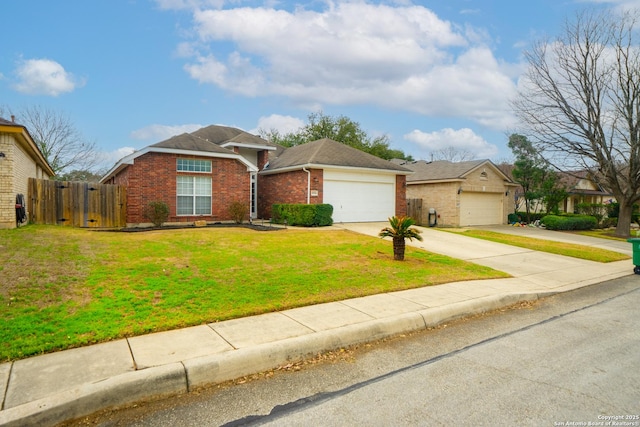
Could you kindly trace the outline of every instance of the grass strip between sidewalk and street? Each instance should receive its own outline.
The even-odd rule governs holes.
[[[483,230],[474,229],[459,231],[441,229],[445,231],[455,232],[466,236],[533,250],[572,257],[587,260],[605,263],[631,259],[628,255],[617,252],[584,245],[541,239]]]
[[[510,277],[505,272],[407,246],[406,261],[394,261],[391,241],[343,230],[297,229],[258,231],[237,227],[215,227],[161,230],[130,233],[97,231],[58,226],[28,226],[0,232],[0,362],[141,334],[209,323],[314,304],[457,281]]]

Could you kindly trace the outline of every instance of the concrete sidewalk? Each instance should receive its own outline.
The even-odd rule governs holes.
[[[422,227],[424,242],[407,242],[429,251],[463,259],[509,273],[513,278],[460,282],[364,297],[136,337],[34,357],[0,365],[0,426],[50,425],[84,416],[104,408],[127,404],[149,398],[185,393],[198,387],[219,383],[266,370],[322,352],[434,326],[453,319],[597,283],[632,274],[632,260],[604,264],[537,252]],[[631,255],[631,245],[578,236],[577,243],[620,251]],[[337,224],[332,227],[375,236],[387,223]],[[544,238],[572,239],[571,235],[547,232]],[[505,228],[497,231],[519,232]]]

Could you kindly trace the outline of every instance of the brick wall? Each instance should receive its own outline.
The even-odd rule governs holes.
[[[0,228],[16,228],[16,219],[15,202],[17,194],[23,194],[26,200],[28,197],[28,182],[29,178],[41,178],[48,179],[50,176],[43,174],[42,170],[37,164],[21,146],[13,135],[8,134],[0,134],[0,152],[4,152],[5,156],[0,162]],[[27,214],[29,218],[29,212]]]
[[[457,190],[460,184],[457,182],[448,182],[450,183],[428,184],[411,184],[407,185],[407,198],[412,199],[423,199],[421,223],[428,224],[428,216],[429,208],[434,208],[439,216],[437,220],[439,226],[459,226],[459,197]]]
[[[395,188],[396,194],[395,211],[396,209],[395,216],[407,216],[407,204],[406,200],[407,198],[407,194],[406,175],[396,175],[396,184]]]
[[[476,170],[467,175],[464,180],[450,182],[427,184],[407,184],[407,198],[423,200],[422,212],[423,216],[422,220],[423,224],[427,224],[429,207],[437,210],[439,226],[460,226],[460,195],[457,191],[461,188],[463,192],[500,193],[506,198],[503,204],[503,217],[505,221],[508,214],[514,211],[514,200],[512,195],[506,196],[507,190],[514,191],[505,184],[504,179],[494,171],[493,167],[485,167]]]
[[[258,216],[266,219],[271,217],[271,209],[273,204],[307,204],[308,173],[302,170],[270,175],[258,175]],[[309,199],[309,204],[319,204],[323,203],[323,170],[319,169],[310,169],[311,176],[310,181],[310,188],[311,192]]]
[[[13,137],[7,134],[0,134],[0,152],[4,152],[6,157],[0,160],[0,228],[13,228],[16,226],[15,203],[15,194],[13,186],[14,152],[15,143]]]
[[[192,222],[196,220],[204,220],[209,222],[233,220],[228,211],[232,202],[241,201],[249,205],[250,199],[250,175],[245,165],[235,159],[213,158],[206,158],[194,156],[179,156],[175,154],[159,153],[147,153],[135,159],[134,164],[129,166],[110,181],[115,184],[127,186],[127,223],[131,225],[149,222],[143,216],[143,209],[149,203],[155,201],[163,201],[169,206],[170,214],[168,222]],[[176,192],[176,179],[177,175],[198,176],[209,176],[212,180],[212,208],[211,215],[201,216],[176,216],[177,197]],[[204,159],[212,161],[212,173],[199,173],[177,172],[177,157],[183,158]]]

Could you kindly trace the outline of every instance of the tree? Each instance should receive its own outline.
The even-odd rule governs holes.
[[[513,178],[516,183],[520,184],[523,190],[523,197],[525,201],[526,221],[530,222],[531,203],[540,197],[538,190],[542,181],[544,171],[542,166],[544,161],[539,155],[532,143],[524,136],[517,134],[512,134],[509,138],[508,146],[512,151],[516,158],[512,172]]]
[[[105,175],[106,171],[100,171],[96,172],[87,170],[78,170],[74,169],[74,170],[57,175],[55,179],[59,181],[70,181],[93,182],[99,182],[101,178]]]
[[[548,161],[560,170],[588,170],[597,182],[610,190],[620,204],[620,214],[615,234],[624,238],[629,235],[633,205],[640,199],[640,48],[640,38],[638,32],[638,11],[616,15],[611,12],[598,12],[594,10],[578,13],[574,22],[566,22],[561,36],[552,42],[544,41],[536,43],[530,51],[525,52],[528,68],[517,98],[512,104],[515,112]]]
[[[405,239],[411,240],[415,238],[417,241],[423,241],[420,230],[410,227],[416,223],[411,217],[398,217],[394,216],[389,219],[390,227],[386,227],[381,230],[379,234],[380,237],[391,237],[393,241],[394,260],[404,261],[405,248],[406,244]]]
[[[568,193],[565,186],[561,183],[560,178],[558,173],[548,168],[543,171],[543,172],[539,190],[539,194],[541,199],[544,204],[546,213],[549,214],[559,214],[560,210],[560,203],[564,201],[568,197]]]
[[[95,142],[90,142],[85,140],[67,115],[41,106],[30,106],[16,112],[6,108],[7,112],[16,117],[16,122],[25,126],[36,144],[49,164],[57,175],[71,169],[88,171],[95,167],[98,161],[98,152]],[[0,115],[5,115],[5,108],[0,108]]]
[[[369,137],[359,124],[345,116],[332,117],[319,112],[308,115],[308,123],[297,131],[282,135],[276,130],[267,131],[259,130],[260,136],[274,143],[287,147],[295,146],[324,138],[328,138],[384,159],[397,158],[412,161],[413,159],[410,155],[406,155],[400,150],[389,148],[389,139],[387,135],[380,136],[373,138]]]
[[[466,149],[451,147],[447,147],[442,149],[431,152],[431,160],[446,160],[452,162],[460,162],[472,160],[476,158],[476,154],[471,151]]]

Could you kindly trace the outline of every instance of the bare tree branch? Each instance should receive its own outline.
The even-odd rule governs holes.
[[[57,175],[73,169],[80,170],[90,170],[95,167],[98,161],[98,151],[95,142],[89,142],[84,138],[67,115],[41,106],[29,106],[15,112],[7,108],[0,108],[0,115],[8,113],[16,116],[16,122],[25,126],[51,167]]]
[[[562,36],[552,42],[542,40],[525,53],[529,66],[518,97],[511,103],[530,138],[542,151],[547,160],[559,170],[568,170],[580,168],[594,171],[594,177],[612,192],[620,204],[620,215],[616,233],[623,236],[629,235],[632,207],[640,198],[640,44],[638,38],[638,12],[626,12],[621,16],[605,12],[585,11],[578,14],[573,22],[566,21]]]

